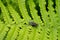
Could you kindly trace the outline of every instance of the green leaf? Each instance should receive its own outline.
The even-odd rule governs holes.
[[[60,0],[0,0],[0,40],[60,40]],[[34,22],[38,25],[37,26],[33,26],[28,23],[32,21]]]

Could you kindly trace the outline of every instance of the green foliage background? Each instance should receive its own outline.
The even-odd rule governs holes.
[[[0,40],[60,40],[60,0],[0,0]],[[36,27],[32,27],[34,26],[29,25],[29,21],[31,21],[32,20],[39,25]]]

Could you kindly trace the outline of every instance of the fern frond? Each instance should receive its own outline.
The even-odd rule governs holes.
[[[31,19],[29,15],[28,14],[25,3],[25,0],[18,0],[18,4],[20,9],[20,11],[24,19],[28,21]]]
[[[0,0],[0,40],[60,40],[60,0]],[[34,23],[34,25],[37,24],[37,26],[32,26]]]
[[[0,6],[2,10],[2,14],[5,22],[10,24],[12,21],[10,17],[9,16],[8,10],[6,8],[0,0]]]

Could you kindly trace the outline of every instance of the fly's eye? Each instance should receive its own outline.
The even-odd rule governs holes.
[[[37,27],[35,26],[38,26],[38,24],[34,22],[29,22],[29,25]]]

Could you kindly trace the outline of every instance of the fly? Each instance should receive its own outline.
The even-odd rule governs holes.
[[[34,27],[38,26],[38,24],[32,21],[30,21],[29,24],[30,25]]]

